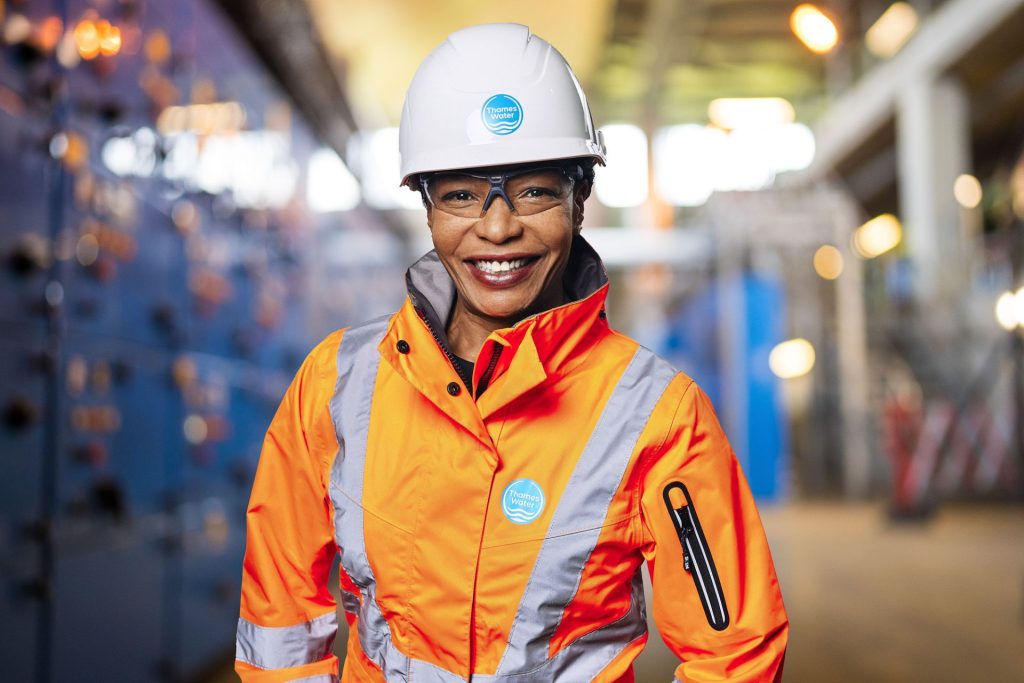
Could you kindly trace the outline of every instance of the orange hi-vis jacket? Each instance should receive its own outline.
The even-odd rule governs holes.
[[[409,298],[396,314],[331,334],[309,353],[268,429],[250,500],[235,667],[244,683],[291,681],[323,683],[338,681],[338,660],[332,653],[338,618],[328,579],[335,556],[340,555],[340,596],[350,630],[342,682],[499,683],[633,681],[632,663],[648,639],[641,567],[646,559],[654,590],[653,613],[662,636],[679,659],[676,682],[779,680],[789,627],[766,539],[748,488],[707,396],[687,377],[635,342],[609,328],[603,309],[608,285],[603,265],[584,239],[575,238],[566,283],[574,301],[490,334],[474,366],[470,392],[453,365],[442,326],[454,301],[454,286],[433,251],[408,271]]]

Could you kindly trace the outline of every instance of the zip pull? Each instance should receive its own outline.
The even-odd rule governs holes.
[[[663,493],[666,505],[679,537],[682,550],[684,570],[692,574],[692,561],[687,540],[693,535],[693,526],[689,511],[689,507],[681,484],[675,482],[666,486]]]
[[[688,549],[687,550],[686,538],[689,534],[689,528],[683,528],[681,535],[682,540],[683,562],[684,570],[689,573],[692,573],[692,564],[690,555]]]

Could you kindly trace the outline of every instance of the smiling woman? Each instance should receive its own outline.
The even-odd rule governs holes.
[[[344,681],[633,681],[632,664],[648,638],[641,570],[646,561],[654,586],[654,614],[663,637],[679,658],[678,681],[772,681],[780,677],[789,629],[770,555],[751,495],[707,397],[687,376],[609,326],[605,309],[609,281],[603,263],[581,234],[584,205],[606,151],[578,82],[560,53],[522,25],[494,24],[460,30],[427,57],[409,88],[400,131],[403,184],[421,193],[435,249],[411,266],[406,276],[408,299],[395,315],[336,331],[312,351],[287,393],[267,435],[250,502],[236,668],[244,681],[337,681],[339,663],[331,653],[337,622],[327,579],[335,554],[340,554],[342,603],[351,627],[342,677]]]
[[[525,316],[561,305],[568,300],[562,282],[573,238],[582,224],[583,202],[591,189],[579,162],[568,167],[552,167],[545,164],[521,166],[502,172],[495,168],[489,173],[437,173],[420,179],[435,248],[458,293],[447,331],[453,352],[460,358],[474,358],[491,330],[512,326]]]

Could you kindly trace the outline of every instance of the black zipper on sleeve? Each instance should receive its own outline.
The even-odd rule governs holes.
[[[688,490],[682,482],[672,482],[663,489],[663,497],[670,517],[678,535],[682,549],[684,569],[693,577],[695,586],[709,624],[713,629],[720,631],[726,629],[729,623],[729,617],[724,595],[716,568],[705,536]],[[670,493],[673,488],[681,490],[686,500],[686,505],[677,508],[671,503]]]

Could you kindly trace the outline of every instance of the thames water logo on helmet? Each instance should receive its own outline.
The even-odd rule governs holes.
[[[507,135],[517,130],[523,122],[523,110],[518,100],[508,94],[498,94],[489,98],[484,104],[481,111],[483,123],[488,130],[498,135]]]
[[[518,479],[507,486],[502,496],[502,510],[507,518],[515,524],[527,524],[538,518],[544,509],[545,503],[544,493],[538,483],[529,479]]]

